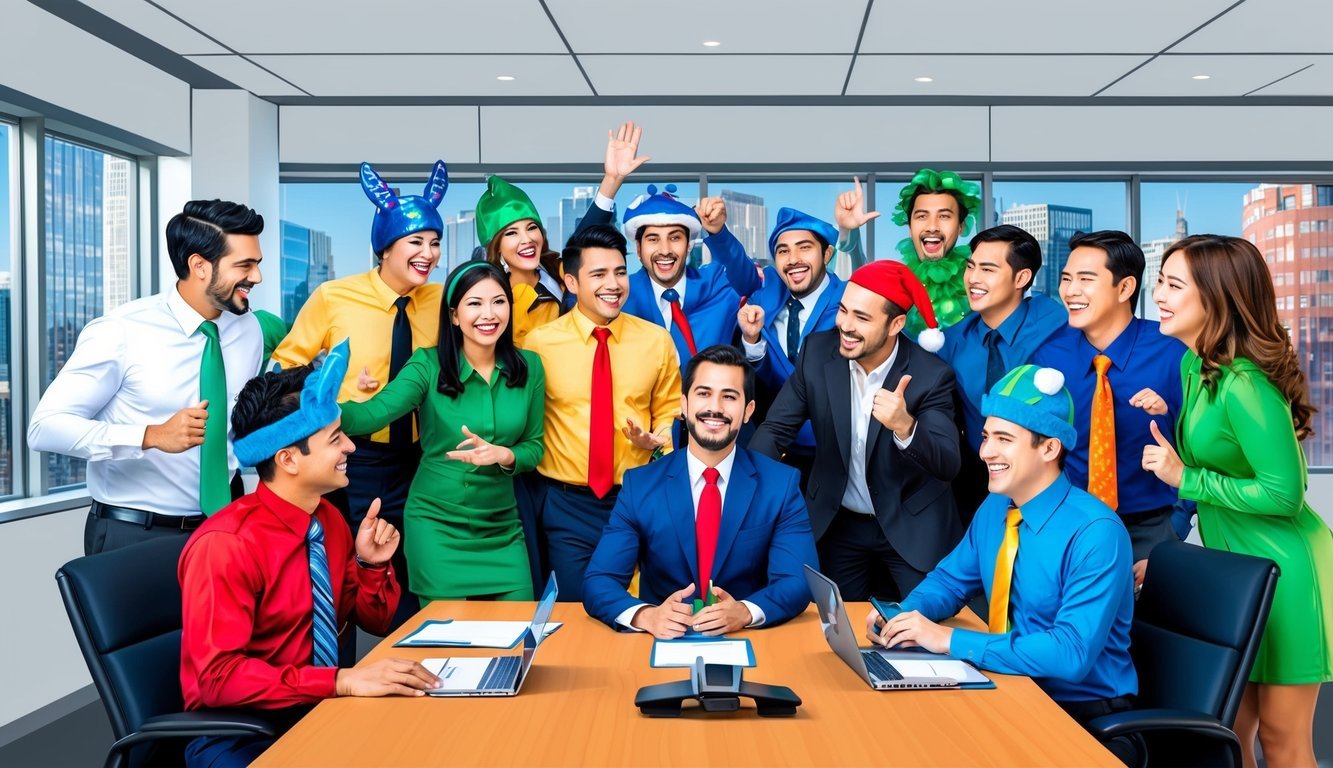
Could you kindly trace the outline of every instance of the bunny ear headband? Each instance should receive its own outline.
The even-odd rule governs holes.
[[[398,239],[418,231],[432,231],[443,234],[443,222],[437,210],[444,197],[449,184],[447,168],[442,160],[436,162],[422,195],[397,196],[369,163],[362,163],[360,171],[361,186],[366,195],[377,208],[371,231],[371,242],[374,253],[381,254]]]
[[[350,351],[349,341],[345,339],[329,352],[320,368],[313,372],[306,378],[301,392],[299,409],[277,421],[234,441],[233,450],[241,466],[253,466],[272,457],[280,450],[309,437],[340,418],[341,412],[336,398],[347,370]]]

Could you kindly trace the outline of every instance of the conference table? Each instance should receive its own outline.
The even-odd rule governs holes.
[[[530,674],[516,698],[337,698],[322,702],[260,757],[255,766],[663,766],[1105,766],[1115,768],[1122,765],[1027,678],[992,674],[996,689],[873,691],[828,648],[814,607],[784,625],[736,633],[752,641],[757,667],[745,670],[745,680],[791,687],[804,701],[793,717],[761,718],[746,698],[739,712],[707,714],[689,703],[680,718],[648,718],[633,705],[636,692],[641,686],[687,679],[689,670],[650,668],[651,636],[618,632],[587,616],[580,603],[558,603],[552,618],[565,624],[540,645]],[[419,659],[449,656],[517,654],[519,650],[390,647],[426,619],[487,620],[531,620],[534,602],[434,602],[367,654],[362,663],[388,657]],[[966,609],[950,624],[984,630],[976,616]],[[861,625],[870,605],[854,602],[847,607],[853,624]]]

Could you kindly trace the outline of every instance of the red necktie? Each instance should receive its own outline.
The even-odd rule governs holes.
[[[711,581],[721,517],[721,497],[718,485],[719,473],[716,468],[704,468],[703,474],[706,484],[701,493],[696,516],[696,540],[699,570],[699,580],[696,586],[696,595],[707,603],[709,599]]]
[[[614,427],[613,418],[612,374],[608,339],[611,330],[605,326],[592,329],[597,342],[592,368],[589,439],[588,486],[598,499],[603,498],[613,485],[614,471],[613,444]]]
[[[668,289],[663,292],[663,297],[668,300],[673,322],[680,331],[691,356],[697,354],[697,350],[690,325],[680,305],[679,293],[674,289]]]

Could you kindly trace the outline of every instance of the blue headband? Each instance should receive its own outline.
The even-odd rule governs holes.
[[[350,352],[349,340],[344,340],[329,352],[321,366],[307,377],[301,392],[299,409],[277,421],[234,441],[233,450],[241,466],[253,466],[272,457],[280,450],[309,437],[340,418],[341,414],[337,399],[340,388],[347,371]]]

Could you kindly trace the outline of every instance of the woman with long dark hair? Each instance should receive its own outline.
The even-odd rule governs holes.
[[[1142,466],[1179,490],[1180,498],[1197,501],[1201,535],[1206,546],[1273,559],[1281,569],[1273,606],[1236,722],[1246,766],[1254,766],[1256,735],[1269,766],[1315,766],[1312,726],[1320,683],[1333,679],[1333,533],[1305,500],[1307,469],[1300,441],[1312,434],[1312,407],[1304,374],[1276,310],[1275,292],[1267,265],[1255,245],[1236,237],[1200,235],[1183,239],[1166,250],[1154,297],[1161,314],[1161,330],[1190,346],[1182,362],[1184,401],[1177,423],[1176,449],[1158,433],[1157,444],[1145,447]]]
[[[342,402],[342,429],[349,434],[371,433],[403,415],[419,408],[422,460],[409,490],[405,513],[409,589],[424,602],[446,599],[534,599],[527,547],[516,507],[512,475],[533,469],[543,456],[544,370],[537,355],[515,348],[511,318],[513,298],[507,276],[493,264],[473,261],[457,266],[446,280],[440,314],[438,347],[418,349],[397,376],[373,398],[363,403]]]

